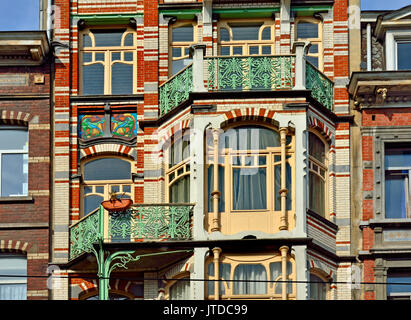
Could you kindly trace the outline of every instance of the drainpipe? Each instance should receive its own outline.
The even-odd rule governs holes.
[[[218,164],[219,158],[218,148],[219,140],[219,136],[218,129],[213,129],[213,138],[214,156],[213,177],[214,175],[213,183],[214,187],[211,195],[213,200],[213,216],[211,232],[218,231],[219,231],[219,220],[218,216],[219,212],[219,199],[221,194],[219,190],[218,191],[219,183],[218,185],[219,179],[219,168]]]
[[[289,249],[287,246],[284,246],[280,247],[281,256],[282,270],[282,300],[287,300],[287,258],[287,254]]]
[[[288,229],[287,224],[287,218],[286,203],[288,191],[286,187],[286,140],[287,128],[283,126],[280,130],[281,153],[281,188],[279,191],[281,198],[281,210],[280,225],[279,229],[282,230],[286,230]]]
[[[219,294],[220,296],[219,287],[220,287],[219,284],[220,284],[219,279],[220,278],[219,271],[219,262],[221,251],[222,251],[221,248],[216,247],[212,249],[214,258],[213,260],[214,264],[215,278],[216,282],[215,280],[214,291],[214,298],[215,300],[219,300]]]
[[[372,55],[371,38],[371,27],[370,23],[368,23],[366,28],[367,36],[367,71],[371,71],[372,69]]]

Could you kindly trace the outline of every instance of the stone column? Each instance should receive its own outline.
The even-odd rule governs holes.
[[[219,300],[219,290],[220,286],[219,279],[220,278],[219,271],[219,262],[221,250],[221,248],[216,247],[212,249],[214,257],[213,259],[214,265],[214,271],[215,277],[214,277],[216,281],[215,280],[214,291],[214,298],[215,300]]]
[[[193,87],[192,92],[205,92],[207,91],[204,85],[204,68],[203,70],[204,62],[204,58],[205,50],[206,46],[203,44],[195,44],[190,46],[190,56],[193,60]]]
[[[306,52],[311,44],[307,42],[303,41],[296,41],[298,42],[294,42],[293,46],[292,51],[296,55],[295,60],[295,84],[293,90],[305,90],[306,88],[306,63],[305,56]]]
[[[282,271],[282,300],[287,300],[287,256],[289,248],[287,246],[283,246],[281,247],[280,248],[281,255]]]

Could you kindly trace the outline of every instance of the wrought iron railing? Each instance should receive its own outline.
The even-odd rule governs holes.
[[[281,56],[230,56],[206,57],[208,75],[207,82],[209,91],[222,91],[271,90],[293,88],[293,66],[295,57],[290,55],[283,55]]]
[[[70,227],[69,236],[70,234],[70,259],[74,259],[76,257],[80,255],[84,252],[91,252],[92,247],[94,243],[97,243],[102,233],[100,225],[100,214],[99,209],[97,209],[91,213]]]
[[[164,83],[159,87],[160,103],[159,102],[160,117],[169,112],[180,104],[184,101],[188,99],[190,93],[193,87],[192,64],[190,64]]]
[[[94,244],[101,240],[105,243],[124,242],[132,242],[148,240],[158,241],[173,240],[187,240],[191,238],[191,222],[192,212],[194,204],[137,204],[130,207],[127,211],[109,214],[100,208],[85,217],[70,227],[70,259],[73,259],[85,252],[91,252]]]
[[[113,214],[109,217],[109,237],[111,242],[126,241],[133,241],[150,240],[154,239],[161,240],[171,239],[176,240],[186,240],[191,238],[190,229],[190,219],[193,205],[183,204],[156,204],[146,205],[133,205],[130,209],[123,213]]]
[[[334,83],[325,75],[321,72],[314,66],[310,62],[306,61],[306,88],[311,91],[312,98],[314,98],[328,109],[333,111],[333,95]]]

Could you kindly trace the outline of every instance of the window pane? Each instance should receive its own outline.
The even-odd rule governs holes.
[[[320,161],[321,163],[325,163],[325,146],[321,139],[314,134],[310,132],[309,133],[309,155]]]
[[[134,59],[134,53],[132,52],[125,52],[124,55],[124,60],[127,61],[133,61]]]
[[[83,75],[83,95],[95,95],[104,94],[104,66],[99,63],[91,65],[82,67]]]
[[[233,293],[237,295],[260,294],[267,294],[267,282],[263,282],[267,280],[267,274],[265,269],[263,265],[257,264],[239,264],[234,271],[234,276]]]
[[[232,26],[233,40],[258,40],[258,33],[261,26],[262,25],[257,25],[259,26]]]
[[[27,280],[27,261],[25,256],[15,256],[7,254],[0,256],[0,275],[7,275],[7,277],[0,277],[0,300],[26,300]]]
[[[393,274],[387,276],[387,294],[388,296],[393,295],[400,293],[404,294],[405,293],[409,293],[409,296],[411,296],[411,276],[398,274],[397,275]]]
[[[83,54],[83,63],[91,62],[92,60],[92,53],[86,53],[88,52],[84,53]]]
[[[177,164],[186,159],[190,156],[190,147],[189,134],[184,134],[184,136],[182,137],[177,138],[175,142],[171,145],[169,152],[169,161],[170,167],[172,167]]]
[[[119,52],[113,52],[112,55],[112,59],[113,63],[115,61],[120,61],[121,59],[121,53]]]
[[[233,55],[242,55],[243,51],[242,53],[242,47],[233,47]]]
[[[271,54],[271,46],[263,46],[262,49],[262,54],[267,54],[267,55]]]
[[[220,55],[225,56],[230,55],[230,47],[221,47],[220,50]]]
[[[309,53],[318,53],[318,44],[312,44],[309,49]]]
[[[105,58],[105,54],[103,53],[95,53],[95,61],[100,61],[104,62]]]
[[[123,160],[115,158],[102,158],[86,163],[84,167],[84,180],[116,180],[131,179],[131,166],[130,162]]]
[[[219,166],[218,174],[219,186],[218,186],[220,194],[219,205],[219,212],[224,212],[225,210],[225,202],[224,181],[224,168],[223,166]],[[211,194],[214,190],[214,165],[210,165],[208,169],[208,210],[209,212],[213,212],[214,205],[213,204],[213,199],[211,195]]]
[[[307,22],[299,22],[297,26],[297,38],[303,39],[306,38],[318,38],[318,24],[311,23]]]
[[[124,46],[133,46],[134,44],[134,38],[132,33],[130,33],[126,35],[124,41]]]
[[[223,280],[228,280],[230,279],[231,269],[231,265],[226,263],[220,263],[219,266],[219,271],[220,279]],[[220,294],[223,295],[225,294],[225,286],[226,284],[229,289],[230,287],[230,281],[220,281]],[[214,289],[215,281],[208,281],[208,295],[214,295]],[[214,263],[209,263],[208,266],[208,274],[211,278],[215,276],[214,269]]]
[[[172,56],[175,58],[181,57],[181,48],[179,47],[175,48],[172,48]]]
[[[311,172],[309,174],[309,208],[313,211],[322,216],[325,217],[325,182],[317,175]]]
[[[405,182],[406,175],[386,175],[385,182],[385,214],[386,218],[406,218],[406,205]]]
[[[411,70],[411,42],[398,42],[397,44],[398,60],[397,58],[398,64],[398,70]]]
[[[280,141],[279,134],[275,131],[267,128],[261,127],[254,127],[250,126],[248,127],[240,127],[229,129],[225,132],[221,136],[219,140],[219,149],[228,148],[235,150],[263,150],[269,147],[280,147]]]
[[[229,32],[227,29],[223,28],[221,28],[220,31],[220,41],[230,41],[230,37]]]
[[[249,54],[252,55],[258,55],[259,53],[259,47],[257,46],[251,46],[249,49]]]
[[[192,63],[192,59],[182,59],[180,60],[176,60],[172,62],[172,75],[174,75],[180,71],[184,68]]]
[[[318,57],[308,56],[306,56],[306,60],[316,67],[317,69],[318,67]]]
[[[92,195],[84,197],[84,216],[85,216],[93,211],[99,207],[104,199],[102,196],[95,195]]]
[[[170,300],[188,300],[190,297],[190,283],[189,278],[185,278],[183,279],[177,280],[175,284],[174,284],[170,287],[169,294]]]
[[[400,146],[402,145],[395,146],[397,145],[387,145],[385,151],[385,167],[386,169],[391,168],[406,168],[411,167],[411,150],[408,148],[404,148]]]
[[[115,63],[112,67],[112,94],[133,94],[133,66],[129,64]]]
[[[243,210],[266,209],[267,205],[266,198],[266,168],[234,168],[233,171],[233,210]]]
[[[27,195],[28,191],[28,180],[27,176],[28,170],[28,154],[3,154],[1,160],[1,196],[5,197],[12,196],[23,196]]]
[[[172,30],[172,41],[175,42],[192,42],[193,40],[193,26],[184,26],[186,27],[182,27],[174,28]]]
[[[310,274],[310,299],[313,300],[326,300],[326,298],[327,284],[320,278],[312,274]]]
[[[21,150],[28,151],[28,131],[24,128],[20,128],[16,127],[15,129],[11,128],[12,129],[0,129],[0,150]]]
[[[101,30],[96,29],[90,31],[94,34],[95,40],[95,46],[98,47],[121,46],[121,39],[124,32],[124,30]]]
[[[271,38],[271,29],[270,27],[266,27],[266,29],[265,27],[262,33],[262,39],[260,40],[270,40]]]
[[[91,47],[92,45],[92,41],[90,36],[86,34],[83,34],[83,47]]]
[[[190,175],[185,175],[172,184],[169,189],[169,199],[170,203],[188,203],[190,200]]]

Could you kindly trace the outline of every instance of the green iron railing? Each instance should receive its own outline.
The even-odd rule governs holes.
[[[228,91],[266,90],[289,89],[293,87],[293,66],[295,57],[290,55],[284,55],[282,56],[234,56],[206,57],[208,75],[207,82],[209,91]]]
[[[161,240],[165,239],[182,240],[190,239],[190,214],[193,207],[185,204],[175,204],[171,205],[167,204],[158,205],[157,203],[152,205],[135,205],[126,212],[112,215],[109,218],[109,236],[112,242],[117,241],[130,241],[144,239],[156,239]]]
[[[156,240],[160,241],[169,240],[187,240],[191,238],[191,217],[194,204],[144,204],[140,205],[133,205],[127,211],[108,214],[101,207],[88,215],[70,227],[70,259],[73,259],[85,252],[93,252],[93,245],[101,241],[105,243],[124,242],[131,242],[149,240]],[[108,233],[104,233],[106,229],[108,229]]]
[[[314,66],[310,62],[306,61],[306,88],[312,91],[311,94],[313,98],[314,98],[328,109],[333,111],[333,95],[334,83]]]
[[[191,64],[185,68],[164,83],[159,87],[160,103],[159,107],[161,116],[169,112],[176,107],[182,102],[187,100],[192,89],[193,85],[192,64]]]

